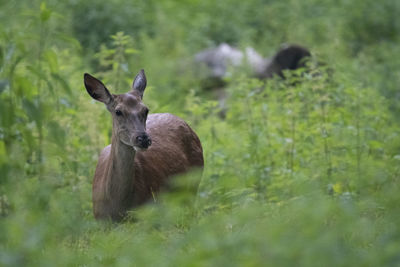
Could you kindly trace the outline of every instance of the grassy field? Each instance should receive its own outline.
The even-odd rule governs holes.
[[[315,1],[236,0],[226,1],[169,0],[163,1],[125,0],[95,1],[0,1],[0,266],[400,266],[400,103],[400,19],[400,2],[393,0]],[[91,100],[83,85],[83,73],[88,72],[102,79],[112,92],[121,93],[128,91],[135,75],[141,68],[145,68],[148,82],[144,100],[151,113],[168,112],[183,117],[199,135],[204,149],[205,167],[201,179],[196,172],[176,178],[173,192],[157,195],[153,202],[132,211],[124,223],[114,224],[95,221],[92,214],[91,185],[99,151],[111,142],[111,119],[103,104]],[[307,73],[288,72],[286,81],[276,77],[266,82],[251,78],[238,68],[226,81],[226,116],[221,118],[219,104],[210,91],[202,89],[199,74],[191,63],[194,53],[225,42],[240,48],[251,46],[265,56],[272,55],[282,43],[295,43],[308,47],[321,66],[310,65]]]

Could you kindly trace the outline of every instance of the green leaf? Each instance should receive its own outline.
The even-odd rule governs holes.
[[[126,54],[136,54],[140,52],[139,50],[131,48],[127,48],[125,51]]]
[[[52,11],[50,10],[46,7],[46,3],[44,2],[42,2],[40,6],[40,20],[43,22],[45,22],[49,20],[51,16]]]

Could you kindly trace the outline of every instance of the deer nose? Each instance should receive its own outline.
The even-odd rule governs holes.
[[[142,134],[141,134],[136,137],[136,141],[138,145],[142,148],[148,148],[152,143],[152,141],[150,137],[145,133],[144,133]]]

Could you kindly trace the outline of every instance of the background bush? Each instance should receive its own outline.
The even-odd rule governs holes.
[[[399,109],[399,46],[400,26],[396,16],[400,10],[398,1],[274,1],[253,0],[245,1],[86,1],[34,1],[1,1],[0,7],[0,263],[5,266],[89,265],[230,266],[327,266],[397,266],[399,262],[399,168],[400,164]],[[127,91],[134,76],[141,67],[146,70],[148,85],[144,99],[152,112],[170,112],[185,118],[198,134],[204,147],[205,168],[200,182],[195,174],[189,174],[176,180],[176,191],[158,196],[155,202],[132,211],[132,220],[116,225],[94,222],[91,209],[91,182],[99,152],[110,142],[111,122],[105,108],[87,95],[83,85],[83,73],[88,72],[100,77],[114,94]],[[238,47],[253,46],[265,56],[273,55],[281,43],[298,43],[307,47],[329,70],[311,65],[308,74],[289,73],[286,82],[276,78],[265,83],[245,76],[240,70],[234,72],[226,88],[228,94],[226,118],[221,120],[218,103],[202,88],[191,63],[193,53],[225,41]]]

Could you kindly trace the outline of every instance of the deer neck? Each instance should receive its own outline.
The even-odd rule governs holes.
[[[122,217],[131,206],[133,203],[134,191],[133,193],[134,173],[135,166],[134,165],[135,152],[134,148],[121,142],[113,130],[110,156],[104,184],[106,201],[107,201],[109,205],[107,205],[113,215],[111,217]]]

